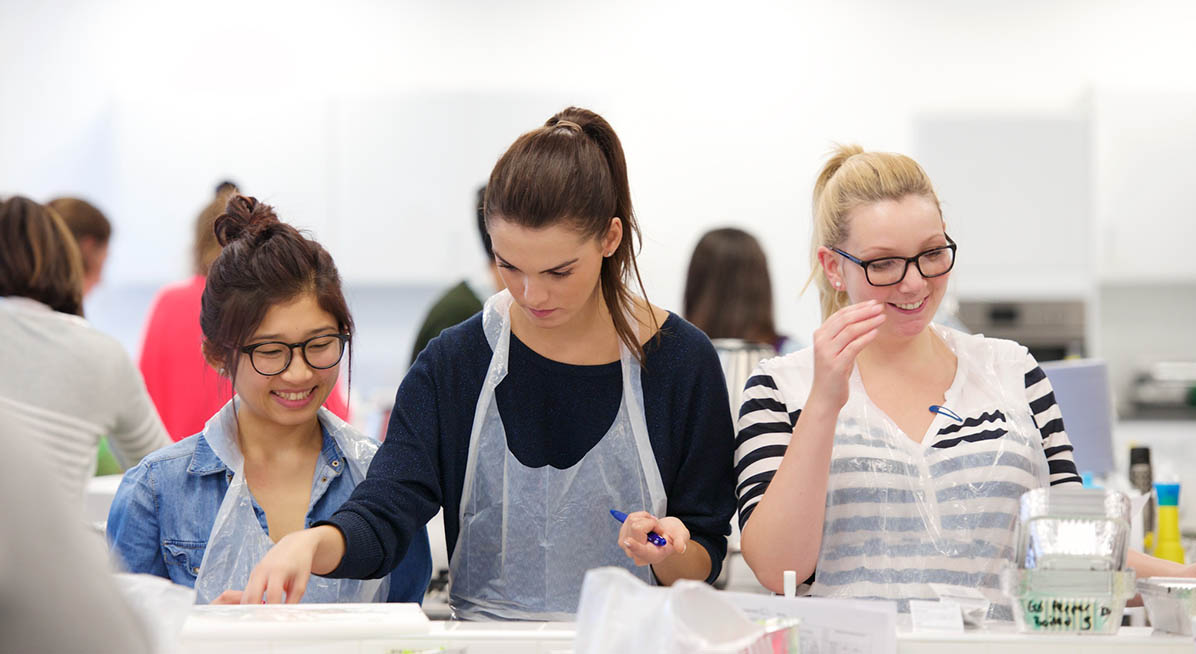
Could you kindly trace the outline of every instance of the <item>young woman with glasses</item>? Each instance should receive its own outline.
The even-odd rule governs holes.
[[[158,575],[197,589],[199,602],[239,602],[250,571],[276,541],[332,515],[361,481],[379,445],[321,407],[339,377],[340,365],[352,339],[353,324],[331,256],[318,244],[277,219],[272,209],[250,197],[233,196],[213,227],[223,249],[211,267],[201,301],[202,350],[209,364],[231,381],[236,396],[209,420],[202,431],[154,453],[125,475],[111,507],[106,529],[113,548],[131,571]],[[309,583],[308,601],[421,601],[431,574],[431,557],[425,532],[413,533],[412,545],[386,580],[367,582],[318,579]]]
[[[329,523],[285,538],[262,561],[245,591],[245,601],[297,601],[309,572],[338,577],[376,577],[391,569],[417,530],[443,506],[451,573],[450,604],[458,619],[573,620],[586,570],[601,566],[622,566],[648,583],[717,577],[724,554],[733,500],[731,416],[717,355],[706,336],[681,318],[646,302],[639,284],[633,249],[638,235],[622,147],[609,123],[593,112],[570,107],[517,139],[495,165],[485,190],[484,213],[496,263],[507,289],[488,299],[479,315],[444,331],[422,351],[399,388],[386,439],[366,481]],[[620,526],[610,511],[630,514]]]
[[[814,186],[811,279],[819,289],[824,322],[807,350],[762,362],[746,385],[737,425],[736,471],[744,557],[765,587],[781,592],[784,572],[792,569],[813,595],[898,600],[937,599],[940,592],[982,592],[990,601],[989,618],[1012,619],[998,580],[1003,563],[1012,557],[1020,495],[1041,485],[1080,484],[1061,416],[1048,380],[1027,349],[1013,342],[967,334],[931,323],[955,263],[956,245],[947,234],[938,199],[924,170],[907,156],[841,147],[831,156]],[[1188,569],[1133,552],[1129,566],[1147,574],[1184,574]]]

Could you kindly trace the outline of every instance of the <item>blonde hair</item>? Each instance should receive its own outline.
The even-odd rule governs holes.
[[[847,292],[832,287],[819,262],[818,253],[820,245],[829,248],[839,246],[848,238],[850,225],[848,219],[849,213],[860,206],[887,200],[899,200],[909,195],[917,195],[931,199],[942,214],[938,198],[925,171],[910,157],[896,153],[866,152],[859,145],[838,145],[834,150],[817,178],[813,193],[813,232],[810,251],[811,272],[803,291],[813,282],[819,292],[823,320],[848,304]]]

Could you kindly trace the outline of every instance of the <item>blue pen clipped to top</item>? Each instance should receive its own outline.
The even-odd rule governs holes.
[[[936,405],[932,405],[927,408],[930,412],[942,415],[962,423],[964,420],[957,414],[944,406]]]
[[[667,540],[655,532],[649,532],[647,535],[647,540],[658,547],[662,547],[667,545]],[[613,517],[621,523],[626,522],[627,514],[613,509],[609,511]]]

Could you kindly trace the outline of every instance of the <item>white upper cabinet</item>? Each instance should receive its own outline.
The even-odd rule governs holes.
[[[936,115],[919,117],[914,123],[913,157],[923,165],[937,189],[948,231],[959,245],[958,260],[952,281],[959,296],[970,299],[1011,298],[1072,298],[1088,296],[1093,286],[1092,261],[1092,178],[1090,126],[1085,112],[1059,115]]]
[[[1161,282],[1196,282],[1196,97],[1194,93],[1111,91],[1098,91],[1094,97],[1095,206],[1099,277],[1103,284],[1137,284]]]

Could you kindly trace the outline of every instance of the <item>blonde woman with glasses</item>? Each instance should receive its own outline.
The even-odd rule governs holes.
[[[1011,619],[1010,607],[1000,591],[998,571],[1012,556],[1019,498],[1025,491],[1047,485],[1080,484],[1070,443],[1048,379],[1026,348],[1014,342],[966,334],[931,322],[944,295],[959,247],[950,237],[932,184],[919,164],[900,154],[869,152],[855,146],[838,148],[821,171],[814,188],[810,281],[819,289],[823,320],[808,349],[762,362],[747,383],[738,415],[736,465],[743,556],[767,588],[781,592],[784,571],[794,570],[813,596],[892,599],[905,611],[910,599],[933,599],[952,588],[978,589],[990,600],[989,619]],[[1189,575],[1193,570],[1133,552],[1128,563],[1142,575]]]

